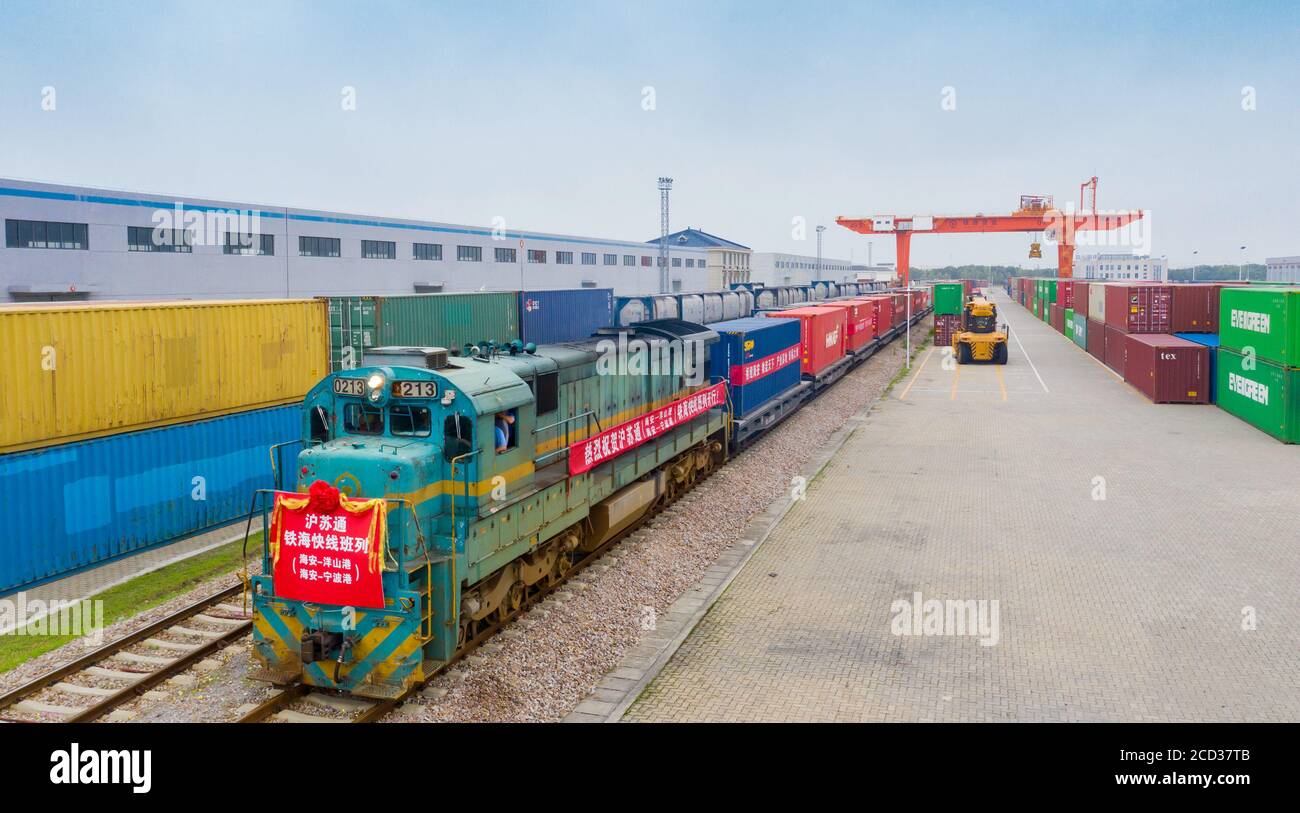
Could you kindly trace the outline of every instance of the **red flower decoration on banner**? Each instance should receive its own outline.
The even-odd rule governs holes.
[[[325,514],[337,512],[340,505],[340,493],[338,489],[331,486],[323,480],[315,480],[309,489],[308,511]]]

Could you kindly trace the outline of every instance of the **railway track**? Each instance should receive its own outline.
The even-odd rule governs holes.
[[[239,596],[244,587],[236,585],[199,600],[118,640],[114,641],[0,696],[0,719],[9,722],[36,722],[45,721],[83,723],[97,720],[251,632],[252,621],[242,608],[228,602]],[[85,704],[54,703],[37,698],[44,693],[53,693],[62,698],[87,700]],[[92,681],[76,682],[77,676],[83,676],[103,685],[92,685]],[[163,640],[163,632],[185,640]],[[132,648],[144,649],[154,654],[131,653]],[[184,625],[197,622],[208,630]]]
[[[382,700],[337,695],[317,690],[303,684],[293,684],[249,710],[239,719],[238,723],[256,723],[270,721],[301,723],[367,723],[377,721],[421,692],[432,680],[472,654],[480,646],[505,627],[560,589],[611,549],[668,509],[710,476],[710,472],[695,480],[688,489],[682,491],[600,546],[570,568],[562,581],[541,587],[525,598],[519,609],[488,627],[465,643],[452,659],[397,698]],[[336,713],[356,712],[349,718],[306,713],[288,708],[300,701]]]

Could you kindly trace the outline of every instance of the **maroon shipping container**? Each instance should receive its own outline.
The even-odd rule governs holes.
[[[1104,360],[1107,366],[1123,377],[1125,372],[1126,334],[1107,323],[1103,332],[1105,337]]]
[[[1106,327],[1104,323],[1089,319],[1086,328],[1087,352],[1099,361],[1105,363],[1105,349]]]
[[[1110,284],[1105,289],[1106,323],[1126,333],[1169,333],[1171,329],[1172,293],[1170,286],[1149,284]]]
[[[935,347],[951,347],[953,334],[959,330],[961,317],[957,315],[941,315],[934,316],[935,334]]]
[[[1064,333],[1064,308],[1058,304],[1054,303],[1050,305],[1049,317],[1050,325],[1060,333]]]
[[[1076,314],[1081,314],[1087,318],[1089,315],[1089,292],[1088,294],[1089,283],[1075,280],[1073,284],[1073,308]]]
[[[1171,332],[1217,333],[1220,292],[1225,283],[1193,283],[1172,286],[1172,301]]]
[[[879,336],[883,329],[889,326],[882,327],[879,322],[879,300],[865,297],[861,297],[842,301],[848,303],[852,303],[859,307],[861,318],[865,320],[866,340],[868,341]]]
[[[1126,349],[1124,377],[1126,381],[1156,403],[1186,403],[1209,404],[1209,350],[1206,346],[1165,334],[1130,334],[1125,337]]]
[[[906,322],[908,314],[908,297],[906,293],[892,293],[893,307],[893,318],[895,327],[900,326]]]
[[[1057,304],[1064,309],[1073,309],[1075,300],[1075,289],[1073,280],[1067,279],[1062,279],[1057,281]]]
[[[843,308],[813,306],[765,313],[768,318],[798,318],[801,324],[801,372],[806,375],[815,376],[844,357],[847,331],[847,311]]]

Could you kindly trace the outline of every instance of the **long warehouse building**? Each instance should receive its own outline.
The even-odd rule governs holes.
[[[260,298],[594,287],[611,288],[619,295],[655,293],[659,288],[657,244],[281,207],[0,179],[0,214],[5,226],[5,241],[0,252],[0,299],[11,301],[58,301],[91,299]],[[723,253],[704,247],[670,245],[672,289],[690,292],[711,288],[710,262],[724,263]]]

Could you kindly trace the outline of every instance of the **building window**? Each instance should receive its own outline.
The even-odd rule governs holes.
[[[182,229],[165,229],[150,227],[128,227],[128,251],[192,253],[193,235],[191,231]]]
[[[10,248],[35,248],[88,250],[88,224],[21,220],[6,220],[6,245]]]
[[[636,266],[636,257],[633,255],[623,255],[623,266]]]
[[[457,260],[463,262],[482,262],[482,247],[457,245]]]
[[[257,255],[274,256],[274,235],[269,234],[241,233],[226,232],[224,238],[223,253],[230,255]]]
[[[645,267],[649,267],[651,264],[651,257],[643,255],[641,258],[641,266]]]
[[[603,265],[610,266],[617,265],[618,255],[607,253],[603,255]]]
[[[387,241],[361,240],[362,257],[369,259],[396,259],[396,253],[395,242]]]
[[[573,264],[573,252],[569,251],[556,251],[556,264]]]
[[[682,259],[674,256],[671,260],[671,265],[676,268],[681,267],[682,263]]]
[[[341,242],[339,238],[300,236],[299,241],[299,255],[306,257],[327,257],[336,258],[340,257]]]
[[[517,260],[517,254],[515,249],[511,248],[501,248],[499,247],[494,249],[495,261],[501,263],[515,263]]]
[[[674,279],[672,282],[672,290],[675,292],[680,292],[682,289],[682,280],[678,279]]]
[[[695,260],[688,258],[685,262],[686,268],[695,268]]]
[[[440,261],[443,259],[442,244],[435,244],[413,243],[413,259],[419,260]]]
[[[527,258],[529,263],[540,264],[546,263],[546,250],[528,250]]]
[[[583,252],[581,256],[581,261],[583,265],[596,265],[596,253],[592,252]]]

